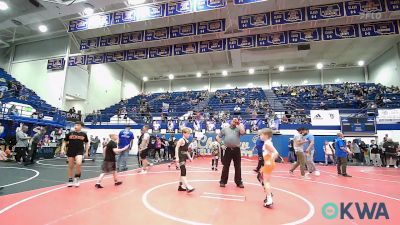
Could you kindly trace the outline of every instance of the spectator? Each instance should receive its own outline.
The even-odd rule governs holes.
[[[351,149],[353,153],[354,157],[359,164],[360,162],[362,166],[363,162],[361,151],[356,139],[353,139],[353,141],[351,145]]]
[[[21,160],[21,158],[23,162],[26,162],[26,156],[29,144],[29,139],[31,138],[27,135],[28,127],[29,126],[23,125],[16,133],[16,138],[17,144],[16,142],[15,148],[16,154],[15,159],[17,162],[18,163],[22,164]]]
[[[69,111],[69,113],[73,113],[72,114],[76,113],[76,111],[74,107],[72,107]]]
[[[385,150],[386,162],[387,162],[386,167],[388,168],[391,166],[389,165],[394,165],[395,168],[398,168],[396,164],[397,158],[397,152],[399,145],[398,143],[393,142],[392,138],[387,138],[387,141],[383,146]]]
[[[333,146],[333,143],[329,143],[328,141],[325,141],[324,147],[322,148],[324,148],[325,158],[325,165],[327,166],[329,162],[329,158],[334,165],[334,162],[335,164],[334,159],[333,155],[335,154],[335,150]]]
[[[336,140],[335,138],[335,152],[337,159],[337,169],[338,175],[341,175],[345,177],[351,177],[347,172],[347,156],[353,154],[346,146],[346,141],[345,143],[344,137],[342,133],[338,133],[337,136],[338,136]]]
[[[239,105],[236,105],[234,109],[234,115],[240,115],[241,107],[240,109]]]
[[[370,161],[369,152],[368,146],[366,145],[364,141],[361,141],[360,146],[361,154],[363,155],[363,159],[364,161],[362,162],[366,164],[364,165],[368,165],[366,166],[370,165]]]
[[[292,163],[296,162],[296,157],[294,147],[294,142],[293,138],[290,138],[289,141],[288,145],[289,149],[288,156],[288,160],[291,164]]]
[[[371,155],[370,157],[373,163],[374,167],[378,167],[382,166],[382,164],[380,156],[382,153],[381,149],[379,147],[375,142],[374,140],[371,140],[370,149]]]
[[[19,116],[18,109],[17,111],[16,105],[12,105],[8,110],[7,114],[9,115],[18,116]]]

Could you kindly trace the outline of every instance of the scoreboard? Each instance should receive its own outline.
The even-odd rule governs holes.
[[[372,135],[376,134],[376,123],[375,118],[371,117],[342,117],[341,120],[341,130],[344,135],[349,134],[353,135],[355,134],[368,135]]]

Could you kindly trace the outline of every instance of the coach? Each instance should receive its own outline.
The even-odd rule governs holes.
[[[240,136],[245,134],[245,129],[243,123],[242,125],[236,117],[232,121],[230,126],[222,129],[216,139],[219,143],[223,142],[226,148],[225,153],[222,159],[223,163],[223,168],[220,183],[220,187],[225,187],[227,183],[229,174],[229,168],[232,160],[233,160],[235,169],[235,182],[238,188],[244,188],[241,176],[241,161],[240,140]]]

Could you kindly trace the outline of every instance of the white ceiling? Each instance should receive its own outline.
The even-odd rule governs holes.
[[[244,71],[250,67],[255,67],[263,70],[283,64],[294,67],[301,67],[313,65],[317,62],[322,61],[328,64],[334,63],[338,64],[351,65],[361,58],[367,62],[372,60],[400,40],[398,35],[385,37],[324,42],[317,42],[311,43],[311,51],[298,51],[296,46],[289,46],[265,49],[240,50],[212,53],[125,62],[119,64],[140,78],[144,75],[156,79],[171,73],[178,75],[192,75],[199,71],[206,73],[214,73],[226,68],[232,71]],[[232,0],[228,0],[228,7],[222,9],[147,21],[137,22],[125,25],[120,25],[69,34],[78,42],[82,39],[137,30],[149,29],[222,18],[227,18],[227,32],[223,34],[213,34],[196,37],[191,37],[121,46],[116,46],[91,50],[91,52],[102,52],[114,50],[157,46],[226,37],[273,32],[314,27],[318,27],[342,24],[361,23],[360,18],[356,17],[338,19],[253,29],[240,32],[237,25],[239,15],[253,14],[262,12],[339,2],[344,0],[270,0],[260,3],[233,6]],[[36,38],[41,38],[53,35],[67,35],[65,25],[70,19],[79,17],[84,7],[82,3],[87,2],[95,6],[97,12],[102,12],[121,9],[127,5],[125,0],[78,0],[72,5],[55,4],[45,0],[37,0],[42,5],[38,8],[30,4],[28,0],[6,0],[10,6],[10,10],[0,15],[0,40],[11,44]],[[46,24],[49,28],[49,32],[45,34],[39,34],[36,27],[40,24]],[[387,13],[382,15],[382,20],[393,19],[400,19],[400,15]],[[21,27],[11,22],[12,18],[24,23]],[[159,2],[163,0],[149,0],[145,3],[154,2]]]

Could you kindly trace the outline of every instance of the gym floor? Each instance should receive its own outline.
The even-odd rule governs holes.
[[[339,177],[334,166],[318,166],[321,172],[319,177],[312,176],[311,180],[301,180],[298,170],[293,177],[288,174],[289,164],[279,164],[273,173],[272,183],[274,198],[273,208],[264,208],[262,205],[265,195],[253,171],[257,161],[242,159],[243,179],[246,188],[238,189],[232,181],[226,188],[219,188],[220,171],[211,171],[209,158],[200,158],[188,164],[188,179],[196,189],[193,193],[177,192],[179,173],[175,168],[169,169],[166,164],[153,166],[147,174],[141,175],[137,173],[136,157],[129,157],[130,170],[119,174],[124,184],[115,188],[109,175],[103,182],[104,189],[95,189],[94,185],[99,174],[100,160],[93,162],[86,162],[83,167],[83,179],[79,188],[69,188],[65,187],[66,168],[65,159],[42,160],[30,167],[17,166],[13,163],[0,163],[1,175],[0,186],[6,186],[0,192],[0,224],[14,225],[71,224],[134,224],[159,225],[186,224],[203,225],[207,224],[224,225],[265,224],[393,224],[400,220],[398,211],[400,200],[399,189],[400,179],[400,170],[392,168],[349,167],[348,171],[352,178]],[[389,215],[388,221],[383,216],[378,220],[360,219],[354,204],[349,210],[354,219],[340,219],[340,215],[332,220],[323,217],[322,207],[329,202],[335,203],[338,207],[342,203],[357,202],[361,204],[365,202],[371,207],[374,202],[384,203]],[[229,179],[233,179],[233,166]],[[328,215],[333,212],[328,210]]]

